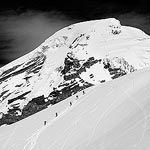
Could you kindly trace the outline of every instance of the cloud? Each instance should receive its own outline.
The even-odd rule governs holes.
[[[67,17],[61,13],[59,12],[53,11],[49,12],[33,11],[30,10],[21,14],[17,14],[13,11],[9,12],[5,12],[1,13],[0,18],[0,62],[1,66],[31,51],[41,44],[44,40],[50,36],[58,30],[73,23],[78,22],[78,21]]]

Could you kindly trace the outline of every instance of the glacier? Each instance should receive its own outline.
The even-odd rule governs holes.
[[[61,150],[89,149],[116,150],[124,149],[141,150],[147,150],[149,144],[147,140],[149,136],[148,132],[149,114],[149,104],[148,100],[149,96],[149,77],[150,55],[150,37],[139,29],[121,25],[119,21],[114,18],[96,20],[83,22],[71,25],[60,30],[47,39],[38,47],[29,53],[0,68],[0,140],[3,144],[0,145],[0,149],[15,150]],[[45,120],[47,124],[42,124]]]

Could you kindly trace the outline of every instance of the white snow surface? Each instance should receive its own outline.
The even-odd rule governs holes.
[[[62,29],[44,41],[41,45],[31,52],[12,62],[0,68],[0,96],[0,119],[3,114],[7,114],[12,105],[18,105],[21,109],[33,98],[43,95],[47,97],[51,91],[63,81],[63,77],[58,70],[59,67],[64,67],[64,61],[68,52],[72,53],[75,59],[86,61],[93,56],[97,60],[101,59],[102,63],[96,63],[80,75],[84,81],[96,85],[85,90],[85,95],[82,92],[78,93],[79,99],[74,95],[61,102],[31,116],[13,124],[0,127],[0,150],[87,150],[149,150],[150,145],[149,141],[150,137],[149,127],[150,121],[149,117],[150,111],[149,99],[150,95],[150,77],[150,37],[141,30],[131,27],[121,25],[119,21],[113,18],[106,19],[83,22],[71,25]],[[123,63],[126,62],[137,71],[132,73],[127,70],[128,75],[112,80],[112,76],[107,69],[104,69],[104,60],[109,59],[113,66],[119,66],[126,69]],[[37,68],[42,60],[44,62],[41,66],[38,73],[30,72],[29,74],[24,70],[30,65],[36,62],[35,58],[38,58]],[[24,93],[28,93],[23,99],[17,100],[10,104],[9,100],[17,97]],[[13,67],[16,68],[3,75],[3,73]],[[47,125],[42,124],[46,119]],[[55,117],[57,111],[59,117]],[[100,83],[104,79],[105,83]],[[68,105],[71,101],[72,105]]]
[[[78,23],[65,28],[57,32],[46,40],[41,45],[31,52],[1,68],[0,69],[1,74],[5,71],[17,65],[21,65],[14,71],[11,71],[11,73],[18,71],[27,67],[26,63],[32,60],[38,56],[40,57],[44,56],[46,59],[40,70],[37,74],[30,74],[31,78],[26,83],[24,77],[28,77],[26,72],[23,72],[17,75],[8,78],[8,79],[1,83],[0,88],[0,93],[7,91],[9,91],[9,94],[5,93],[1,99],[1,101],[5,100],[5,102],[0,103],[0,107],[3,113],[7,112],[9,107],[8,100],[14,97],[16,97],[16,93],[21,94],[26,91],[32,91],[26,96],[26,100],[28,103],[28,100],[38,96],[43,95],[47,97],[54,87],[55,87],[62,81],[62,77],[56,70],[57,67],[64,66],[64,60],[68,52],[72,52],[75,58],[79,60],[86,60],[91,57],[93,57],[96,59],[101,59],[117,57],[123,58],[131,65],[137,70],[150,66],[150,37],[140,30],[132,27],[122,26],[119,21],[113,18],[98,20]],[[89,82],[93,84],[99,84],[99,80],[103,80],[107,81],[111,80],[111,76],[108,71],[104,70],[102,64],[97,64],[88,69],[86,73],[81,74],[84,80]],[[94,75],[94,78],[90,79],[89,77],[90,73]],[[22,84],[22,86],[18,88],[18,84]],[[1,77],[3,79],[6,75]],[[5,95],[7,98],[3,99]]]
[[[10,126],[2,126],[0,129],[0,142],[1,140],[0,149],[3,150],[78,150],[123,150],[149,150],[150,145],[149,141],[150,137],[150,117],[150,103],[149,99],[150,95],[150,69],[144,69],[114,80],[93,87],[86,90],[84,96],[82,93],[78,93],[79,98],[78,100],[73,96],[47,109],[25,119]],[[72,106],[68,106],[70,101],[72,102]],[[54,117],[56,112],[58,113],[58,117]],[[48,121],[44,127],[44,121]]]

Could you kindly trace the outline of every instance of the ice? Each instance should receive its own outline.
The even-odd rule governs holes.
[[[85,94],[79,93],[79,99],[75,101],[75,96],[68,99],[53,107],[53,109],[49,108],[48,109],[26,119],[11,126],[5,126],[1,128],[1,140],[3,144],[1,145],[1,149],[14,150],[61,150],[73,150],[77,149],[82,150],[87,149],[98,150],[96,149],[105,150],[126,150],[130,149],[141,150],[149,150],[146,148],[150,146],[148,140],[150,137],[149,127],[150,121],[149,117],[150,113],[149,93],[150,87],[150,81],[149,77],[150,71],[148,68],[143,71],[138,71],[116,80],[110,81],[102,85],[95,86],[87,91],[85,91]],[[51,112],[58,112],[58,117],[55,117],[54,113]],[[44,120],[47,120],[47,126],[43,124]],[[72,101],[73,103],[71,107],[69,105],[69,101]]]
[[[131,73],[117,79],[112,80],[108,70],[104,69],[104,64],[99,62],[86,69],[86,72],[83,72],[80,77],[86,82],[96,85],[78,93],[64,100],[37,113],[11,125],[4,125],[0,127],[0,150],[149,150],[150,144],[149,140],[150,138],[150,80],[149,75],[150,77],[150,37],[138,29],[129,27],[121,26],[119,21],[113,18],[100,20],[79,23],[69,27],[67,27],[57,32],[32,52],[16,60],[0,69],[0,74],[17,64],[21,64],[13,73],[25,68],[25,64],[37,56],[45,56],[46,58],[41,68],[37,74],[29,74],[31,76],[28,87],[24,77],[27,75],[22,71],[16,75],[8,77],[8,79],[1,83],[1,93],[5,90],[9,90],[10,94],[6,100],[1,103],[0,108],[0,112],[7,113],[8,109],[12,107],[8,103],[8,99],[13,98],[24,92],[31,91],[25,101],[17,100],[16,102],[20,103],[20,108],[23,108],[23,104],[26,103],[33,98],[41,95],[48,96],[53,87],[57,87],[63,79],[59,72],[55,69],[64,65],[64,60],[66,57],[68,52],[72,52],[77,59],[85,61],[92,57],[98,60],[103,60],[106,58],[113,58],[117,57],[122,58],[135,68],[136,72]],[[101,79],[107,81],[107,82],[100,84]],[[75,80],[79,83],[79,77]],[[19,88],[15,85],[22,85]],[[2,81],[3,77],[0,78]],[[44,50],[42,49],[44,45]]]

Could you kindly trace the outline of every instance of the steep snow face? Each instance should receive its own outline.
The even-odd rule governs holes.
[[[0,69],[0,113],[2,117],[1,125],[5,123],[10,124],[33,114],[43,109],[47,108],[50,104],[52,105],[59,102],[72,95],[88,87],[108,81],[119,77],[143,68],[150,67],[150,37],[140,30],[132,27],[121,26],[120,22],[113,18],[83,22],[72,25],[57,32],[46,40],[41,45],[31,52],[16,60],[1,68]]]
[[[101,85],[94,86],[85,90],[85,93],[81,92],[78,93],[78,100],[73,96],[60,103],[31,116],[10,126],[4,126],[0,128],[0,138],[1,142],[0,147],[1,150],[67,150],[148,150],[150,146],[149,138],[150,140],[150,103],[149,99],[150,95],[150,68],[137,71],[133,73]],[[55,115],[56,111],[58,114],[57,118]],[[70,107],[69,102],[73,102]],[[46,120],[46,125],[43,124]]]

